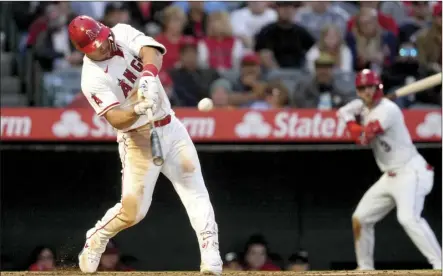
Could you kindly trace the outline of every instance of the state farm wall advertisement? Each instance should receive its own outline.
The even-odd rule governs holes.
[[[344,121],[336,119],[335,111],[325,111],[301,109],[287,109],[268,111],[255,111],[246,109],[232,110],[214,110],[210,112],[201,112],[195,109],[175,109],[176,115],[185,125],[194,141],[199,142],[336,142],[350,142]],[[1,137],[3,141],[116,141],[115,131],[104,119],[99,117],[89,108],[79,109],[24,108],[1,108]],[[441,110],[405,110],[404,115],[407,126],[414,141],[419,142],[436,142],[441,141]]]

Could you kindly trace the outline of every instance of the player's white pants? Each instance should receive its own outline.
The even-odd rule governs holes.
[[[357,207],[353,215],[353,225],[356,256],[359,269],[374,269],[373,253],[374,247],[374,225],[391,211],[396,205],[397,209],[397,217],[399,222],[419,250],[427,259],[434,269],[441,269],[441,248],[433,232],[426,221],[421,215],[423,208],[426,195],[432,190],[434,172],[427,167],[426,162],[421,155],[417,155],[406,165],[402,168],[395,171],[395,176],[391,176],[385,172],[381,177],[364,195]]]
[[[120,155],[122,164],[122,200],[106,212],[102,220],[98,221],[94,228],[88,231],[88,239],[94,236],[93,241],[100,243],[100,247],[120,231],[134,225],[143,219],[147,213],[150,206],[155,185],[160,171],[171,181],[174,188],[178,194],[186,210],[193,228],[196,232],[202,255],[206,252],[213,251],[209,253],[219,258],[218,247],[218,230],[212,205],[202,175],[199,161],[195,147],[183,124],[173,115],[171,121],[168,125],[156,128],[160,139],[165,161],[162,167],[155,166],[152,162],[150,139],[150,130],[147,126],[137,129],[137,131],[120,134],[118,138]]]

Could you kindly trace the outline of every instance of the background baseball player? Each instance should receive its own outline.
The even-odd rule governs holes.
[[[93,228],[88,231],[85,246],[79,256],[79,266],[82,271],[90,273],[95,272],[108,241],[120,231],[134,225],[144,218],[151,204],[154,187],[160,171],[169,178],[185,207],[199,242],[201,255],[201,272],[216,275],[221,274],[222,266],[218,244],[218,230],[209,196],[202,175],[196,150],[185,128],[174,115],[167,97],[157,75],[162,65],[162,57],[166,52],[165,47],[127,24],[118,24],[111,29],[87,16],[78,16],[69,24],[69,35],[76,48],[86,54],[83,63],[81,84],[83,93],[99,116],[103,116],[118,131],[117,138],[119,145],[119,152],[123,169],[121,201],[107,211],[105,215]],[[160,137],[165,161],[162,166],[153,165],[150,141],[151,119],[155,121],[156,129]],[[153,119],[146,115],[148,109],[153,111]],[[137,94],[145,100],[139,102]],[[180,238],[179,232],[175,238]]]
[[[358,143],[371,146],[377,163],[383,174],[379,180],[366,192],[358,205],[352,217],[357,263],[359,269],[374,269],[373,253],[374,243],[374,225],[385,216],[396,206],[398,220],[414,243],[434,269],[441,269],[441,248],[433,232],[426,221],[421,215],[426,195],[431,191],[433,184],[433,178],[434,174],[432,168],[418,152],[411,139],[401,110],[395,103],[383,97],[383,86],[377,74],[366,69],[357,74],[356,81],[357,93],[360,98],[352,101],[338,110],[338,116],[347,122],[348,129],[352,136]],[[356,116],[360,118],[360,124],[356,122]]]

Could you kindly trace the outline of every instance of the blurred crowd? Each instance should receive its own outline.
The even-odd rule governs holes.
[[[77,260],[72,258],[74,256],[62,256],[52,247],[48,245],[39,245],[33,249],[28,259],[22,264],[18,263],[13,259],[6,255],[2,255],[1,262],[3,271],[23,270],[30,271],[44,271],[67,270],[78,270]],[[98,271],[135,271],[130,265],[136,260],[133,256],[122,255],[116,244],[115,240],[111,240],[108,244],[101,258]]]
[[[254,234],[247,239],[241,252],[232,252],[226,253],[223,261],[225,271],[305,271],[310,270],[308,255],[306,251],[302,250],[293,254],[286,259],[270,250],[267,240],[262,234]],[[73,270],[77,269],[77,260],[70,257],[58,255],[55,249],[47,245],[42,245],[36,247],[31,253],[25,264],[21,265],[16,263],[11,259],[3,255],[1,260],[2,266],[2,270],[6,271],[13,270],[44,271],[67,270]],[[115,240],[111,240],[101,258],[98,271],[135,271],[134,266],[137,266],[137,258],[132,256],[122,254],[117,245]]]
[[[276,253],[271,251],[266,238],[260,234],[254,234],[247,240],[242,251],[240,252],[230,252],[225,255],[224,262],[224,270],[227,271],[305,271],[310,270],[308,255],[308,251],[301,250],[293,254],[286,259],[282,258],[282,256]]]
[[[88,15],[111,27],[119,23],[129,24],[151,36],[166,46],[168,52],[164,59],[161,75],[162,82],[174,106],[194,106],[204,97],[212,98],[216,106],[229,108],[244,107],[263,109],[287,107],[330,109],[339,107],[355,96],[354,73],[364,68],[369,68],[381,74],[386,93],[421,78],[442,71],[442,47],[442,4],[436,1],[368,1],[342,2],[321,1],[290,2],[280,1],[254,2],[197,2],[193,1],[163,2],[54,2],[19,2],[15,4],[14,19],[22,34],[21,50],[33,49],[37,60],[45,73],[55,72],[82,65],[82,54],[75,50],[68,37],[67,26],[72,18],[79,14]],[[401,99],[396,102],[403,108],[441,107],[441,86],[412,97]],[[56,105],[82,106],[87,104],[80,93]]]

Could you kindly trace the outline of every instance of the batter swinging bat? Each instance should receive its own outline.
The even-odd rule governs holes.
[[[151,109],[147,109],[147,115],[150,119],[151,121],[152,129],[150,138],[151,142],[151,148],[153,160],[153,162],[156,166],[160,166],[163,165],[164,161],[161,145],[159,137],[157,132],[156,129],[153,118],[153,113]]]
[[[398,89],[393,93],[386,95],[386,97],[392,100],[401,97],[417,93],[441,84],[442,82],[442,73],[438,73],[420,80],[410,84]]]

